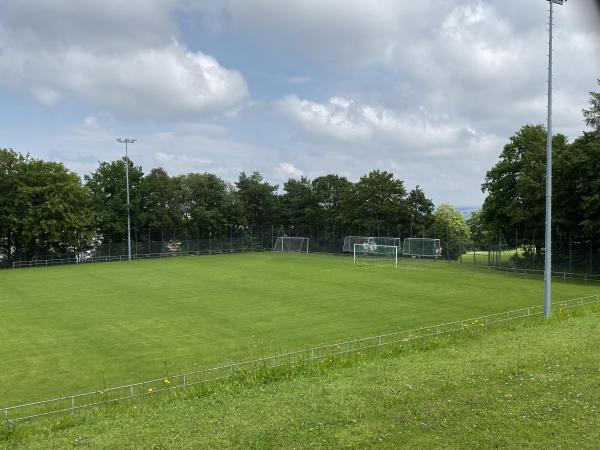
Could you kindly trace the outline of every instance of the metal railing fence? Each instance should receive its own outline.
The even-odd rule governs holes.
[[[527,275],[531,275],[544,276],[544,269],[530,269],[514,267],[505,267],[480,264],[470,264],[474,267],[503,272]],[[573,272],[552,271],[552,277],[556,279],[569,279],[591,281],[600,281],[600,274],[583,273]]]
[[[474,330],[519,319],[543,315],[544,309],[542,305],[520,309],[402,331],[361,338],[352,339],[306,349],[223,365],[121,386],[104,388],[94,391],[40,401],[0,408],[0,414],[6,422],[11,423],[30,420],[42,417],[68,413],[73,414],[80,410],[175,390],[231,378],[244,374],[254,373],[264,369],[274,368],[331,358],[337,358],[363,351],[375,350],[394,345],[410,345],[411,341],[469,330]],[[558,313],[567,309],[600,303],[600,294],[562,301],[555,303]]]
[[[128,260],[128,255],[116,255],[114,256],[92,256],[84,258],[43,259],[23,261],[16,261],[12,263],[12,268],[39,267],[45,267],[54,265],[75,264],[87,264],[107,262],[122,261]],[[182,256],[190,256],[211,255],[260,251],[262,249],[246,248],[241,248],[219,249],[221,248],[203,250],[189,251],[153,253],[137,254],[132,254],[132,260],[137,260],[163,258]]]
[[[460,229],[434,227],[421,230],[399,226],[381,227],[347,227],[336,224],[323,224],[319,226],[309,225],[257,225],[249,227],[236,227],[220,230],[199,230],[179,229],[167,231],[140,231],[132,234],[132,257],[137,259],[151,257],[166,257],[193,254],[232,253],[237,252],[272,250],[278,236],[310,238],[310,252],[336,254],[342,253],[345,236],[391,237],[401,239],[419,237],[439,239],[441,253],[436,259],[459,262],[463,264],[487,266],[513,272],[536,274],[542,273],[544,266],[544,251],[540,233],[521,229],[492,234],[488,233],[465,236]],[[127,242],[123,234],[99,236],[77,249],[49,254],[38,252],[31,254],[17,251],[9,257],[0,253],[0,268],[29,267],[72,263],[118,261],[123,260],[127,254]],[[567,237],[557,234],[553,239],[552,259],[554,272],[560,277],[591,280],[600,278],[600,243],[584,237]]]

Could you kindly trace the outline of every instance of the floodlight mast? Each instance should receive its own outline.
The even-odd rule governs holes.
[[[547,320],[551,316],[551,290],[552,282],[551,278],[552,270],[552,235],[551,237],[552,229],[552,92],[553,48],[553,4],[563,5],[565,0],[548,0],[550,8],[549,11],[549,32],[548,73],[548,95],[547,118],[547,144],[546,185],[545,236],[545,241],[544,252],[545,256],[544,273],[544,315]]]
[[[128,260],[131,260],[131,232],[130,209],[130,202],[129,185],[128,168],[129,164],[128,153],[128,144],[132,144],[136,142],[136,139],[124,138],[118,138],[117,142],[125,144],[125,155],[126,189],[127,215],[127,228],[128,256]]]

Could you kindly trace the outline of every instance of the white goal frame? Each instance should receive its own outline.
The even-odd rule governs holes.
[[[385,236],[345,236],[344,241],[342,252],[354,252],[354,244],[360,244],[379,245],[398,246],[400,253],[402,246],[402,242],[401,238]]]
[[[286,252],[309,253],[309,241],[310,241],[308,237],[299,237],[279,236],[276,240],[272,252]]]
[[[354,265],[358,265],[384,267],[384,266],[398,268],[398,257],[399,251],[398,246],[383,245],[368,243],[358,243],[354,244],[353,255],[353,261]],[[368,257],[361,258],[362,254],[357,256],[357,249],[361,249],[366,250],[367,254],[368,254],[382,248],[393,250],[393,255],[377,257],[376,253],[374,257]],[[363,261],[374,261],[374,264],[365,264],[360,262]]]
[[[441,250],[440,239],[432,238],[405,238],[403,242],[402,255],[406,256],[410,256],[420,258],[437,258],[441,256]],[[432,243],[433,254],[423,254],[423,252],[418,252],[419,249],[424,249],[426,242]],[[408,249],[406,248],[408,243]]]

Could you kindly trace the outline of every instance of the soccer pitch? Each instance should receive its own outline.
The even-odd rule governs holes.
[[[175,258],[141,261],[0,271],[0,406],[47,398],[179,373],[183,371],[251,357],[326,343],[353,336],[365,336],[541,304],[543,289],[542,278],[484,270],[442,261],[400,260],[398,269],[353,266],[351,258],[339,256],[269,253],[256,253]],[[599,293],[600,287],[592,283],[556,280],[553,284],[555,300]]]

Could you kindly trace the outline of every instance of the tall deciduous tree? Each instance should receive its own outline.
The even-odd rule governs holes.
[[[239,223],[239,214],[236,210],[235,200],[231,186],[215,175],[208,173],[191,173],[179,177],[178,182],[182,192],[183,204],[183,211],[186,226],[196,232],[206,235],[227,229],[230,225]]]
[[[437,231],[438,238],[440,238],[442,243],[442,257],[452,259],[456,259],[461,253],[464,253],[465,243],[471,240],[471,232],[463,216],[457,208],[448,204],[440,204],[433,213],[433,219],[434,225]]]
[[[412,190],[411,190],[407,198],[408,212],[411,227],[416,231],[428,229],[432,224],[433,219],[432,214],[434,210],[434,204],[431,199],[427,198],[423,190],[418,185]]]
[[[360,179],[347,194],[344,199],[346,219],[349,225],[358,225],[367,229],[371,235],[387,232],[387,228],[391,228],[395,235],[397,226],[407,222],[407,214],[406,191],[403,181],[394,178],[393,174],[385,171],[374,170]]]
[[[585,121],[587,125],[593,128],[597,131],[600,131],[600,92],[593,92],[589,92],[591,97],[589,103],[590,105],[589,109],[583,109],[583,113]],[[598,83],[600,86],[600,79],[598,79]]]
[[[482,189],[487,195],[482,210],[482,218],[495,230],[509,236],[513,235],[515,229],[536,232],[538,236],[543,237],[545,209],[546,129],[540,125],[526,125],[510,138],[510,142],[506,144],[500,156],[500,160],[487,174]],[[567,144],[566,138],[562,135],[555,135],[553,139],[553,152],[556,157],[565,151]]]
[[[15,205],[18,212],[17,220],[16,247],[27,256],[63,254],[69,250],[74,251],[78,250],[90,236],[90,200],[89,191],[81,185],[81,181],[77,175],[69,171],[60,163],[37,160],[26,160],[19,164],[17,187]]]
[[[299,179],[289,179],[283,186],[284,192],[280,203],[284,212],[284,219],[289,225],[298,226],[302,225],[311,226],[317,225],[318,221],[318,210],[319,206],[311,182],[304,176]]]
[[[270,225],[278,222],[280,218],[276,208],[278,202],[275,194],[278,188],[278,185],[271,185],[265,181],[260,173],[256,171],[249,176],[242,172],[239,177],[236,183],[237,193],[240,208],[245,225],[253,226]]]
[[[93,210],[95,214],[95,221],[98,232],[104,236],[119,239],[126,236],[127,230],[127,215],[125,158],[110,162],[101,162],[95,172],[85,176],[86,184],[91,193]],[[143,176],[143,172],[141,166],[136,166],[129,159],[130,208],[132,232],[136,233],[144,230],[144,219],[142,209],[142,199],[140,188]]]
[[[26,158],[22,155],[10,149],[0,149],[0,259],[2,256],[10,258],[14,250],[18,217],[18,212],[15,201],[18,187],[19,174],[20,166],[25,163]]]
[[[598,139],[598,132],[586,132],[567,147],[566,151],[558,156],[556,167],[556,188],[553,196],[554,206],[553,222],[560,233],[573,238],[589,238],[600,239],[600,139]]]
[[[183,222],[183,216],[182,193],[176,180],[170,177],[163,168],[156,168],[143,178],[140,185],[140,195],[142,198],[142,209],[144,224],[148,231],[158,237],[163,231],[172,230],[175,228],[180,227]]]
[[[320,224],[330,226],[339,223],[347,222],[344,217],[343,204],[343,199],[349,193],[352,188],[352,183],[345,178],[334,174],[330,174],[313,179],[311,184],[320,214]]]

